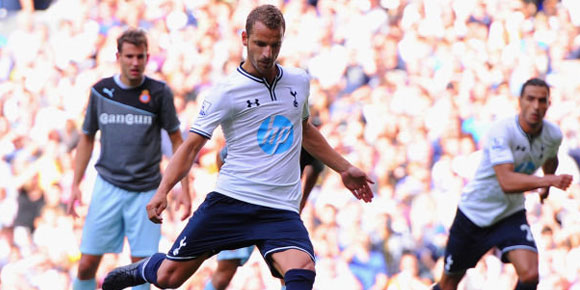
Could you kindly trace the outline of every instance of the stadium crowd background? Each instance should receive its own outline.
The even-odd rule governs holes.
[[[370,204],[359,203],[342,187],[338,175],[327,170],[320,179],[302,215],[318,254],[315,289],[427,289],[442,271],[442,252],[462,187],[474,170],[483,136],[492,120],[517,113],[517,98],[522,82],[535,75],[546,79],[552,87],[547,119],[560,125],[564,134],[559,171],[575,175],[574,183],[566,193],[552,188],[550,198],[542,205],[534,192],[527,196],[526,209],[540,253],[540,289],[580,289],[580,188],[579,184],[580,140],[580,2],[574,0],[546,1],[458,0],[290,0],[284,1],[220,0],[57,0],[44,11],[0,11],[0,25],[0,289],[69,289],[79,255],[78,247],[83,221],[66,215],[64,206],[71,186],[72,162],[90,86],[99,79],[119,72],[115,62],[116,38],[125,26],[139,26],[148,30],[150,58],[146,74],[166,81],[172,87],[184,134],[197,114],[199,103],[210,86],[239,65],[244,53],[239,34],[248,11],[258,3],[276,3],[285,13],[287,28],[279,62],[307,69],[313,77],[310,100],[312,116],[323,122],[320,129],[333,146],[375,178],[376,200]],[[517,279],[511,265],[503,265],[491,251],[465,277],[460,289],[512,289]],[[224,141],[219,136],[208,143],[190,173],[196,207],[214,186],[216,174],[215,155]],[[256,252],[246,265],[239,269],[230,289],[279,289],[279,282],[273,278]],[[164,222],[161,250],[166,250],[184,224],[169,215]],[[216,263],[212,258],[182,289],[202,289]],[[129,262],[128,253],[105,256],[97,276],[99,282],[112,267]],[[90,164],[83,186],[84,206],[79,207],[82,215],[86,214],[95,172]]]

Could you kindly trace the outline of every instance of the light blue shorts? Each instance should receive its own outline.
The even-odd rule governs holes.
[[[233,250],[223,250],[217,254],[217,260],[230,260],[239,259],[240,261],[240,266],[244,265],[249,259],[253,251],[255,246],[251,246],[245,247]]]
[[[83,231],[80,249],[82,254],[99,255],[107,253],[120,253],[123,248],[124,237],[127,236],[132,257],[144,257],[152,255],[157,252],[161,234],[161,225],[149,221],[146,209],[146,205],[154,194],[155,190],[144,192],[133,192],[122,189],[104,180],[98,175],[96,180]]]

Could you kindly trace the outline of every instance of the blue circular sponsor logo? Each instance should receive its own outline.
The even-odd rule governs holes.
[[[293,143],[293,134],[294,130],[293,125],[290,120],[283,116],[270,116],[263,121],[258,130],[257,137],[258,144],[262,150],[268,154],[279,154],[289,150]]]

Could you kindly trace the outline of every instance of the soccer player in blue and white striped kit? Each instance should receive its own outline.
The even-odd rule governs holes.
[[[219,124],[222,128],[228,150],[228,159],[219,173],[215,191],[210,193],[196,211],[167,254],[158,253],[142,261],[114,269],[105,277],[103,290],[119,289],[148,282],[162,288],[178,288],[200,267],[203,261],[222,250],[256,245],[269,266],[273,276],[284,279],[287,290],[312,289],[315,277],[314,251],[308,233],[299,216],[299,205],[302,198],[299,162],[301,146],[319,160],[340,174],[344,184],[356,198],[369,203],[372,199],[371,180],[364,172],[351,164],[333,149],[309,120],[308,100],[309,92],[309,77],[303,70],[281,66],[276,63],[285,30],[284,18],[279,9],[271,5],[262,5],[252,10],[247,18],[245,30],[242,34],[242,42],[247,48],[247,59],[235,71],[213,88],[206,98],[188,137],[171,160],[155,195],[147,206],[150,220],[161,223],[161,213],[166,208],[168,191],[190,170],[196,156]]]
[[[556,125],[543,119],[550,104],[550,92],[548,84],[543,80],[533,77],[523,84],[519,99],[520,111],[518,115],[498,121],[490,129],[483,150],[483,157],[473,179],[464,188],[450,232],[445,253],[444,273],[433,289],[456,289],[467,269],[475,267],[480,258],[491,248],[496,247],[501,251],[501,258],[504,263],[512,263],[519,278],[515,290],[529,290],[536,289],[538,282],[538,257],[536,245],[526,218],[523,192],[539,189],[541,202],[547,197],[551,186],[564,190],[571,184],[572,176],[568,174],[555,174],[558,164],[557,153],[562,140],[562,133]],[[542,166],[544,175],[540,177],[532,174]]]

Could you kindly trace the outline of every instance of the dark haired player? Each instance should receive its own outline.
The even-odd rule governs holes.
[[[434,289],[456,289],[467,269],[474,267],[481,257],[491,248],[496,247],[500,250],[502,261],[512,263],[519,279],[515,289],[519,290],[536,289],[538,282],[538,258],[536,245],[525,213],[523,192],[539,189],[541,201],[547,198],[551,186],[566,190],[572,182],[572,176],[567,174],[555,175],[558,164],[557,153],[562,140],[562,133],[556,125],[543,119],[550,104],[550,89],[546,82],[540,79],[534,78],[527,81],[522,87],[519,99],[520,111],[518,115],[499,121],[490,128],[483,150],[483,157],[473,179],[466,186],[461,197],[446,248],[444,272],[438,284],[434,284]],[[544,174],[541,178],[532,174],[541,166]]]

